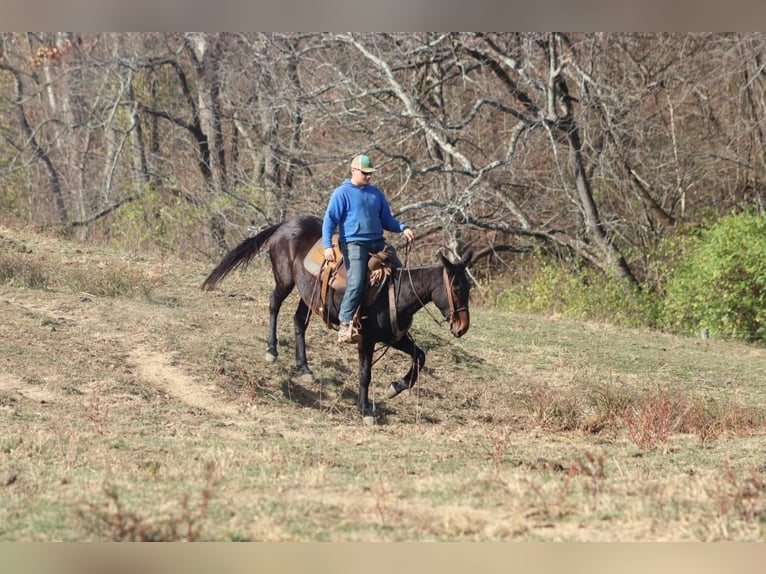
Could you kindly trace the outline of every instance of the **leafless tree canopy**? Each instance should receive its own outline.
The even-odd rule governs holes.
[[[345,177],[351,156],[368,152],[383,169],[374,180],[385,190],[397,215],[416,228],[423,244],[462,251],[469,245],[500,262],[507,252],[539,248],[594,267],[629,284],[645,282],[654,248],[682,224],[762,202],[766,151],[764,34],[356,33],[174,33],[152,34],[4,33],[0,35],[0,207],[20,209],[31,222],[65,225],[83,234],[107,234],[113,217],[150,193],[159,198],[152,206],[187,206],[196,250],[213,256],[256,228],[297,213],[322,214],[330,192]]]

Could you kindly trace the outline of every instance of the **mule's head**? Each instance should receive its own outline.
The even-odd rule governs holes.
[[[446,303],[441,310],[448,322],[453,336],[460,337],[468,331],[470,322],[469,303],[469,297],[471,282],[467,272],[467,268],[471,261],[474,252],[469,249],[458,262],[451,262],[444,255],[440,255],[444,269],[444,287],[446,295]]]

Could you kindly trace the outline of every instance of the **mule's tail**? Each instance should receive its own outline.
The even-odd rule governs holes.
[[[237,269],[246,269],[251,260],[257,255],[269,239],[283,223],[278,223],[267,228],[256,235],[248,238],[243,241],[237,246],[228,252],[205,280],[201,286],[201,290],[212,290],[226,277],[233,271]]]

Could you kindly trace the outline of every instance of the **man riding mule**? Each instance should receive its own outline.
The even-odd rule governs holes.
[[[344,343],[358,343],[358,335],[353,327],[359,323],[353,321],[365,291],[365,279],[371,254],[381,252],[387,247],[383,234],[384,230],[404,234],[411,243],[414,239],[414,232],[405,224],[393,217],[389,204],[382,191],[369,183],[372,174],[378,170],[374,168],[372,160],[367,155],[358,155],[351,162],[351,175],[332,193],[325,212],[322,229],[322,240],[326,262],[335,263],[337,258],[333,243],[333,236],[337,230],[338,246],[342,254],[347,276],[347,286],[340,306],[338,341]],[[388,246],[394,255],[395,267],[402,266],[392,247]]]

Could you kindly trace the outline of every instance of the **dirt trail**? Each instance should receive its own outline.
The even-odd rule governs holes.
[[[43,336],[50,336],[55,330],[57,342],[89,351],[93,361],[110,361],[115,368],[134,367],[134,373],[141,381],[164,391],[183,403],[192,407],[205,410],[218,417],[229,419],[239,416],[238,406],[217,393],[214,385],[195,379],[174,363],[173,354],[152,346],[146,327],[154,320],[163,321],[156,308],[138,303],[129,309],[111,305],[98,305],[88,298],[75,293],[64,294],[41,291],[27,291],[0,296],[0,303],[4,303],[2,316],[6,324],[6,336],[19,346],[25,338],[35,338],[35,330]],[[26,380],[23,366],[0,365],[0,391],[19,394],[28,399],[38,402],[54,402],[62,398],[62,386],[53,382],[58,376],[54,365],[40,380],[39,384]],[[54,352],[53,347],[42,344],[45,353]],[[25,321],[29,329],[20,328]]]
[[[143,346],[139,346],[130,352],[129,359],[138,369],[140,378],[154,386],[161,388],[182,402],[190,406],[203,409],[222,417],[235,417],[238,413],[237,406],[226,402],[221,398],[216,398],[214,386],[204,384],[187,375],[179,368],[173,365],[173,359],[169,354],[155,352]]]
[[[0,372],[0,391],[20,394],[26,398],[36,402],[48,402],[52,401],[56,398],[55,394],[41,385],[36,385],[25,382],[11,373],[4,372]]]

